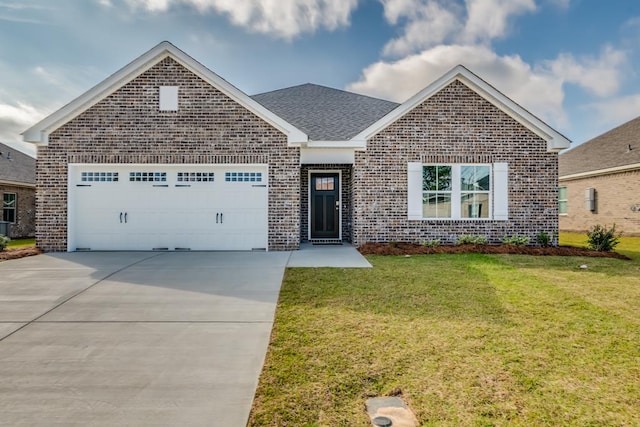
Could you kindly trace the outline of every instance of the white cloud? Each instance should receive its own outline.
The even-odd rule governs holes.
[[[536,6],[534,0],[466,0],[467,10],[467,19],[463,36],[463,40],[472,43],[489,41],[495,38],[503,37],[507,32],[510,18],[517,15],[535,11]]]
[[[550,61],[545,61],[543,66],[549,69],[551,73],[561,78],[566,82],[575,84],[581,87],[587,91],[598,96],[609,96],[615,94],[619,89],[622,77],[622,72],[621,67],[626,64],[626,56],[625,52],[607,46],[602,51],[599,57],[588,56],[577,59],[572,55],[567,53],[560,54],[557,59]]]
[[[401,102],[413,95],[456,65],[463,64],[512,99],[548,123],[565,131],[571,131],[568,116],[563,105],[567,87],[573,85],[585,92],[588,97],[610,98],[620,92],[625,77],[633,73],[629,63],[637,45],[640,18],[631,18],[622,27],[626,42],[619,49],[607,45],[594,55],[578,55],[568,52],[560,53],[554,58],[527,64],[519,55],[499,55],[492,46],[494,41],[509,36],[516,17],[536,12],[538,6],[566,10],[572,5],[572,0],[382,0],[385,18],[390,24],[401,28],[400,36],[388,41],[383,50],[386,57],[364,69],[361,78],[347,87],[353,91]],[[588,122],[606,125],[618,124],[640,114],[640,94],[589,104],[585,116],[598,114],[598,118]]]
[[[544,70],[535,70],[517,55],[500,56],[486,46],[441,45],[394,62],[378,62],[366,68],[360,80],[348,86],[349,90],[369,95],[402,102],[422,89],[458,64],[462,64],[522,106],[550,123],[560,126],[566,125],[567,119],[562,107],[564,95],[562,88],[562,79]]]
[[[14,105],[0,103],[0,141],[18,148],[25,152],[32,155],[35,153],[35,149],[29,145],[25,144],[21,141],[20,133],[44,117],[46,113],[37,109],[31,105],[23,103],[18,103]]]
[[[302,33],[315,31],[321,28],[332,30],[348,25],[351,13],[357,6],[358,0],[125,0],[133,8],[142,8],[152,12],[166,12],[171,6],[180,4],[194,7],[203,14],[210,10],[227,15],[233,24],[244,27],[254,32],[267,34],[286,39],[290,39]]]
[[[34,76],[33,80],[40,86],[39,91],[46,91],[50,95],[57,97],[56,104],[62,99],[76,97],[84,91],[97,79],[103,78],[104,72],[90,67],[63,67],[56,65],[46,64],[48,65],[36,65],[28,71]],[[21,94],[19,99],[25,99],[25,94]],[[14,90],[13,92],[14,96],[19,92]],[[37,96],[42,99],[42,92]]]
[[[51,7],[37,4],[33,4],[22,2],[22,3],[15,1],[13,2],[0,2],[0,8],[10,10],[47,10]]]
[[[404,29],[404,35],[389,42],[384,48],[384,55],[405,55],[413,52],[418,48],[424,48],[436,45],[445,40],[454,32],[462,30],[462,25],[455,12],[442,6],[434,1],[423,2],[412,0],[387,0],[383,2],[385,9],[385,16],[390,23],[396,24],[401,17],[407,17],[408,21]]]
[[[594,113],[594,119],[598,124],[609,128],[618,125],[634,118],[640,116],[640,94],[634,94],[588,104],[586,108]]]
[[[384,48],[383,53],[390,56],[400,56],[412,53],[444,43],[470,44],[487,43],[496,38],[504,37],[508,32],[510,19],[515,16],[535,11],[536,6],[534,0],[465,0],[464,8],[454,2],[447,2],[440,0],[382,0],[387,21],[395,26],[402,19],[406,20],[403,35],[389,42]]]
[[[0,21],[4,21],[17,23],[34,24],[49,24],[44,14],[53,9],[51,8],[53,7],[34,4],[14,2],[0,2]]]
[[[5,81],[9,81],[13,84],[0,86],[0,141],[17,147],[23,151],[34,152],[32,144],[23,144],[21,133],[69,100],[77,96],[104,73],[84,67],[78,66],[62,67],[48,64],[44,65],[18,66],[0,61],[0,77]]]
[[[60,86],[64,86],[61,81],[59,77],[56,76],[51,72],[46,69],[42,66],[36,66],[33,71],[37,78],[42,79],[48,83],[53,85]]]
[[[151,11],[166,11],[169,7],[169,0],[125,0],[132,8],[142,8]]]

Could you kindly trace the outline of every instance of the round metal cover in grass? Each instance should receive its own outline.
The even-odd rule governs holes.
[[[378,427],[388,427],[392,426],[392,421],[388,417],[382,416],[378,416],[372,420],[373,424]]]

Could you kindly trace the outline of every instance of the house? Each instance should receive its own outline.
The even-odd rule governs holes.
[[[12,238],[34,237],[35,231],[35,185],[36,163],[35,159],[23,153],[4,144],[0,143],[0,195],[2,202],[2,216],[0,220],[0,234],[5,234]]]
[[[584,232],[596,224],[611,226],[615,223],[617,229],[628,235],[640,235],[640,116],[559,155],[559,203],[560,211],[559,226],[562,231]]]
[[[458,66],[401,105],[316,85],[303,85],[250,97],[168,42],[163,42],[24,133],[24,139],[38,145],[37,245],[47,251],[114,250],[293,250],[305,239],[320,243],[383,241],[453,241],[462,234],[482,234],[497,242],[504,234],[534,236],[541,231],[556,232],[558,221],[557,180],[557,152],[569,146],[567,139],[462,66]]]

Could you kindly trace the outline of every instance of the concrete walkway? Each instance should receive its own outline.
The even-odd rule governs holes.
[[[111,426],[115,425],[156,426],[210,426],[245,427],[268,344],[277,300],[285,266],[290,254],[286,252],[238,253],[203,252],[199,253],[120,253],[80,253],[44,255],[0,263],[0,423],[5,425],[54,426]]]
[[[337,245],[313,245],[309,243],[304,243],[300,245],[300,250],[292,252],[286,267],[326,267],[349,268],[372,268],[371,264],[358,251],[355,247],[349,244]]]

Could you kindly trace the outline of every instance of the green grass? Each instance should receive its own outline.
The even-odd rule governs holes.
[[[640,243],[640,239],[619,245],[635,257],[632,261],[599,258],[498,255],[434,255],[403,257],[369,257],[374,269],[288,269],[284,280],[271,342],[251,413],[250,426],[371,426],[363,408],[366,397],[390,394],[399,389],[423,426],[587,426],[640,425]],[[568,237],[563,235],[560,242],[567,245]]]
[[[8,243],[7,248],[21,248],[26,247],[35,246],[35,238],[29,238],[25,239],[17,239],[13,240],[13,239]]]
[[[640,258],[640,237],[620,237],[620,243],[615,248],[616,252],[622,253],[632,258]],[[573,233],[560,233],[559,238],[559,243],[565,246],[588,247],[587,238],[587,234]]]

